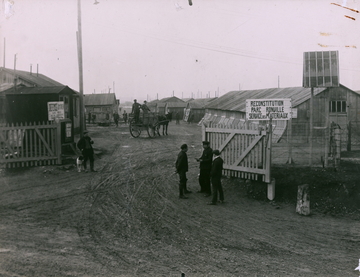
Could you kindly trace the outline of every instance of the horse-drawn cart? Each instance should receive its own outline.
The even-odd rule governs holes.
[[[129,129],[131,136],[135,138],[140,136],[142,130],[146,130],[149,137],[154,137],[157,133],[160,137],[159,129],[162,124],[165,127],[166,124],[166,136],[167,134],[167,127],[169,120],[164,116],[159,115],[156,113],[149,112],[145,113],[140,113],[139,118],[136,122],[136,119],[135,121],[134,114],[130,114],[129,117]],[[163,130],[163,134],[165,134],[164,129]]]

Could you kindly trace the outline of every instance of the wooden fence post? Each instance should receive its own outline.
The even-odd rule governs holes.
[[[268,183],[267,190],[267,197],[270,201],[274,200],[275,196],[275,178],[272,178],[270,183]]]
[[[61,124],[60,122],[56,124],[56,140],[55,138],[56,144],[56,150],[57,160],[57,164],[61,164],[62,162],[61,155],[62,157],[62,152],[61,135]]]
[[[263,180],[267,183],[270,183],[271,181],[271,153],[272,135],[272,121],[270,118],[270,122],[268,126],[267,135],[267,139],[265,147],[266,153],[266,159],[265,163],[266,169],[265,180]]]
[[[206,139],[206,127],[204,123],[202,123],[202,141],[205,141]]]
[[[347,126],[348,132],[347,147],[347,151],[351,151],[351,121],[349,121]]]
[[[335,128],[337,129],[334,129],[335,147],[336,151],[335,149],[335,167],[338,167],[340,162],[341,154],[341,132],[339,128]]]

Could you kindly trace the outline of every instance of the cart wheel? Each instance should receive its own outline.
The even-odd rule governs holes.
[[[147,128],[147,132],[149,137],[154,137],[155,135],[155,127],[151,125],[148,125]]]
[[[140,136],[141,132],[141,127],[133,121],[131,121],[129,127],[129,129],[131,136],[135,138]]]

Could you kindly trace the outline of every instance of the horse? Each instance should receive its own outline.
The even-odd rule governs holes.
[[[172,112],[169,112],[165,115],[170,122],[172,121]]]
[[[159,136],[160,136],[160,132],[159,131],[161,126],[163,126],[163,132],[162,130],[163,135],[168,135],[167,131],[168,129],[169,121],[170,123],[169,116],[167,115],[158,115],[158,123],[156,127],[156,131]]]

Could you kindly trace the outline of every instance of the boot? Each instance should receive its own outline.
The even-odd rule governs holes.
[[[94,162],[92,161],[90,161],[90,171],[92,172],[96,172],[94,169]]]
[[[179,198],[182,199],[188,199],[188,197],[184,195],[184,185],[180,183],[179,186]]]
[[[184,193],[187,194],[191,193],[193,191],[191,191],[187,189],[187,185],[185,181],[184,188]]]

